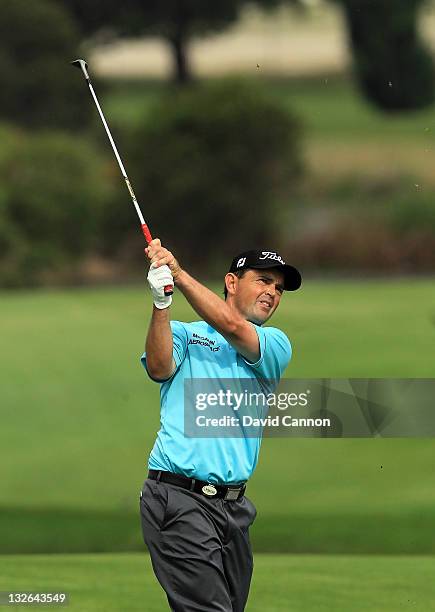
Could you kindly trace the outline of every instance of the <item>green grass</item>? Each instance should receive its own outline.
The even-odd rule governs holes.
[[[2,389],[0,541],[3,552],[92,551],[138,549],[142,548],[137,511],[138,491],[145,477],[147,460],[159,423],[158,386],[148,380],[138,364],[150,310],[150,298],[144,287],[3,293],[0,300]],[[369,439],[365,440],[273,439],[264,439],[259,465],[247,492],[258,508],[258,517],[253,529],[253,546],[260,551],[345,552],[435,552],[431,530],[435,515],[435,493],[431,483],[434,446],[432,439]],[[435,289],[431,280],[322,282],[307,280],[301,293],[286,295],[272,323],[286,331],[293,343],[294,357],[286,373],[291,377],[434,377]],[[188,321],[197,318],[179,294],[174,299],[173,317]]]
[[[326,76],[297,79],[280,80],[272,83],[269,89],[301,117],[310,135],[327,137],[340,140],[359,141],[368,139],[381,140],[385,138],[395,141],[404,139],[409,140],[419,139],[433,142],[433,108],[411,113],[384,113],[365,100],[351,79],[343,76]]]
[[[428,612],[435,609],[435,588],[433,580],[435,561],[433,557],[380,556],[375,558],[360,556],[256,555],[253,579],[246,612],[282,612],[288,610],[296,612],[394,612],[400,610],[416,610]],[[161,612],[168,609],[166,597],[155,579],[148,556],[144,554],[98,555],[11,556],[0,558],[2,569],[0,590],[34,590],[42,592],[56,589],[69,593],[70,599],[67,610],[85,612],[119,612],[139,610],[150,612]],[[22,609],[15,605],[9,609]]]

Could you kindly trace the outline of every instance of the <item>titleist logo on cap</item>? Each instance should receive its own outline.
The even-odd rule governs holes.
[[[301,275],[297,269],[287,264],[277,251],[256,249],[240,253],[234,258],[229,269],[230,274],[247,269],[260,270],[270,268],[278,269],[284,276],[284,289],[288,291],[294,291],[300,287],[301,283]]]
[[[285,261],[276,252],[262,251],[262,255],[259,258],[260,260],[269,259],[276,261],[277,261],[282,264],[285,265]]]

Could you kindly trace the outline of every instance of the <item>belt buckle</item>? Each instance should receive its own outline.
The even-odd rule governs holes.
[[[238,499],[239,495],[243,488],[243,486],[241,486],[236,488],[232,488],[228,487],[226,493],[224,497],[224,500],[230,501],[234,501]]]
[[[207,496],[208,497],[214,497],[217,493],[218,492],[216,488],[213,484],[209,483],[207,485],[203,486],[201,490],[203,494]]]

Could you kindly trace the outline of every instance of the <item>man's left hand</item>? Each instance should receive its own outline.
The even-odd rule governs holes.
[[[168,308],[172,302],[172,295],[167,296],[164,292],[164,287],[173,285],[173,278],[169,268],[166,264],[157,268],[155,264],[151,264],[147,277],[148,282],[151,290],[155,307],[160,310]]]

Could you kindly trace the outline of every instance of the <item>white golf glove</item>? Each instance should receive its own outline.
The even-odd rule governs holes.
[[[169,307],[172,302],[172,296],[166,296],[164,293],[164,287],[168,285],[174,286],[173,276],[168,266],[164,265],[156,268],[154,262],[150,267],[147,278],[151,291],[154,305],[159,309],[164,309]]]

